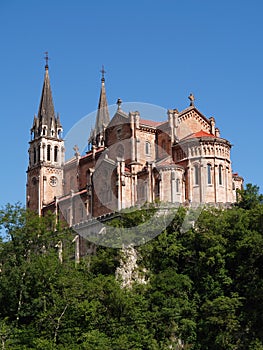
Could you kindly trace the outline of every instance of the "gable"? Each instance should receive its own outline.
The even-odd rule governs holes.
[[[105,134],[105,143],[106,147],[109,147],[117,143],[121,142],[121,140],[129,139],[131,136],[131,130],[130,117],[121,111],[117,111],[107,128]]]
[[[110,128],[120,125],[125,124],[130,122],[130,119],[128,115],[121,111],[117,111],[111,120],[107,127],[107,129]]]
[[[211,126],[210,121],[194,107],[190,107],[182,112],[178,115],[178,127],[176,131],[176,134],[179,140],[191,134],[199,132],[201,130],[210,134]]]

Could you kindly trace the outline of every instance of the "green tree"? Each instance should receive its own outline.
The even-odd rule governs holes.
[[[79,264],[75,264],[72,240],[74,236],[70,229],[61,228],[52,214],[44,218],[27,211],[18,205],[8,206],[0,211],[0,224],[4,237],[0,242],[0,333],[2,349],[46,349],[59,350],[106,349],[117,350],[124,349],[152,350],[177,349],[205,350],[216,349],[262,350],[263,344],[263,277],[262,273],[263,255],[263,205],[257,195],[253,205],[236,206],[227,210],[205,208],[190,229],[181,229],[186,213],[182,207],[174,213],[174,217],[164,231],[155,238],[136,248],[139,254],[137,264],[147,277],[147,284],[134,283],[132,288],[122,288],[115,276],[116,269],[119,265],[121,253],[119,249],[96,247],[93,254],[82,258]],[[131,227],[137,222],[146,220],[146,207],[139,213],[126,211],[120,221],[115,217],[112,234],[115,227]],[[151,236],[156,227],[150,227],[146,237]],[[60,243],[63,248],[63,255],[59,254]],[[145,227],[138,233],[145,233]],[[153,214],[151,208],[148,218]],[[160,222],[167,219],[159,217]],[[191,212],[193,218],[198,216]]]
[[[246,209],[251,209],[253,208],[259,204],[263,204],[263,195],[259,193],[259,187],[250,183],[246,184],[246,188],[241,190],[237,190],[237,200],[238,198],[237,205],[238,207]]]

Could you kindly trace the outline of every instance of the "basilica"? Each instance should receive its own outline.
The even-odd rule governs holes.
[[[104,71],[102,69],[101,87],[95,124],[93,130],[86,130],[90,148],[82,155],[76,145],[74,158],[65,160],[65,148],[62,133],[62,122],[55,112],[50,82],[48,60],[45,67],[44,82],[38,112],[34,117],[29,144],[29,162],[27,172],[27,192],[26,199],[27,207],[42,216],[48,211],[54,212],[71,226],[120,211],[126,208],[139,207],[145,203],[161,202],[176,205],[190,206],[197,203],[219,206],[228,206],[236,202],[236,190],[242,188],[243,180],[237,173],[233,173],[230,160],[231,143],[221,136],[214,117],[206,117],[196,108],[193,94],[189,96],[190,103],[184,110],[168,109],[166,121],[153,121],[150,114],[146,119],[142,119],[139,111],[122,111],[122,101],[118,98],[115,114],[110,118],[106,94]]]

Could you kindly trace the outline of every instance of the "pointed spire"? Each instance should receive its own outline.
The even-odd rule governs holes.
[[[105,79],[104,74],[107,72],[104,70],[104,66],[102,66],[102,70],[101,71],[102,75],[101,80],[101,88],[99,101],[96,119],[95,131],[97,134],[101,132],[109,123],[110,119],[109,115],[108,106],[106,95],[105,84]]]
[[[38,116],[40,123],[45,125],[49,128],[51,127],[51,123],[54,122],[55,117],[55,113],[53,101],[51,88],[49,74],[48,57],[48,53],[46,52],[45,60],[46,60],[45,70],[45,74],[40,103],[39,107]]]
[[[100,95],[97,112],[96,119],[95,127],[92,131],[90,137],[89,142],[97,146],[101,146],[103,144],[104,136],[104,131],[110,121],[110,119],[107,100],[106,96],[105,83],[105,76],[106,71],[104,70],[104,66],[102,66],[102,70],[101,71],[102,75],[101,80],[101,88]]]
[[[34,118],[33,125],[31,131],[34,135],[34,138],[37,138],[41,136],[56,138],[61,138],[62,127],[59,116],[55,117],[55,112],[53,100],[49,75],[49,69],[48,62],[50,58],[48,56],[48,52],[45,52],[45,58],[44,56],[46,62],[45,67],[45,73],[43,86],[40,101],[37,117]]]

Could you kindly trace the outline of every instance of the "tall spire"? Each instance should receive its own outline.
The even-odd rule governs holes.
[[[46,60],[45,70],[45,74],[40,103],[39,107],[38,116],[40,124],[44,124],[50,128],[51,126],[50,124],[55,121],[55,113],[50,82],[49,74],[48,57],[48,53],[46,52],[45,60]]]
[[[37,117],[34,121],[32,129],[35,138],[40,136],[57,137],[59,132],[62,131],[62,127],[60,123],[59,116],[56,119],[53,100],[49,75],[49,71],[48,60],[49,62],[48,52],[45,52],[45,58],[44,56],[46,62],[45,67],[45,73],[43,86],[40,101]]]
[[[29,163],[27,173],[27,208],[36,211],[42,216],[45,207],[51,203],[55,205],[54,209],[57,211],[57,200],[53,200],[63,195],[64,158],[64,141],[62,137],[62,124],[61,126],[59,115],[55,116],[55,112],[50,84],[48,63],[49,59],[47,51],[45,54],[45,71],[44,80],[39,107],[38,114],[34,116],[33,123],[31,130],[31,138],[29,144]]]
[[[101,71],[102,75],[101,80],[101,86],[100,95],[97,112],[96,119],[95,127],[92,131],[90,136],[89,141],[90,142],[98,147],[103,145],[104,143],[104,131],[110,121],[110,119],[107,100],[106,96],[105,83],[105,76],[106,71],[104,70],[104,66],[102,66],[102,70]]]
[[[101,132],[109,123],[110,119],[109,115],[108,106],[106,95],[105,84],[105,79],[104,74],[107,72],[104,70],[104,66],[102,66],[102,70],[101,71],[102,75],[101,80],[101,87],[100,96],[99,100],[97,113],[96,120],[95,130],[97,134]]]

